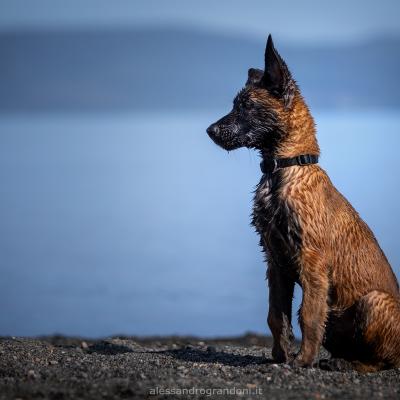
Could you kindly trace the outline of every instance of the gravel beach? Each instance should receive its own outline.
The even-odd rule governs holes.
[[[202,398],[334,399],[353,399],[400,398],[400,370],[390,370],[372,374],[361,374],[352,371],[342,372],[325,371],[318,368],[300,369],[274,364],[271,358],[271,338],[248,334],[244,337],[207,340],[189,337],[158,337],[152,338],[118,337],[101,340],[90,340],[57,336],[34,339],[24,338],[0,338],[0,399],[99,399],[160,398],[169,399],[195,397]]]

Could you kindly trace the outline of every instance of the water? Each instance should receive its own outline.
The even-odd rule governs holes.
[[[118,333],[143,335],[160,334],[233,335],[247,331],[266,332],[267,294],[263,259],[258,247],[258,239],[249,224],[252,192],[259,179],[259,161],[254,153],[245,149],[227,154],[212,143],[205,133],[205,127],[222,115],[222,111],[211,114],[85,115],[0,116],[0,300],[3,311],[0,315],[0,335],[34,335],[58,333],[89,336],[105,336]],[[400,257],[397,230],[400,220],[399,209],[398,149],[400,144],[400,116],[394,112],[377,111],[365,113],[321,113],[316,115],[322,152],[322,166],[327,169],[333,181],[359,211],[373,229],[395,270],[399,274]],[[300,294],[297,290],[295,303],[298,307]]]

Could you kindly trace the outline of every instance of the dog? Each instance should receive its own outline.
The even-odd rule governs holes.
[[[342,360],[357,371],[368,372],[400,366],[400,294],[397,279],[371,230],[341,193],[334,187],[325,171],[318,165],[319,149],[314,121],[296,83],[283,59],[275,48],[270,34],[266,46],[264,71],[250,68],[245,86],[234,99],[232,111],[208,127],[207,133],[216,144],[228,151],[243,147],[259,150],[261,157],[262,177],[255,191],[252,222],[260,238],[260,244],[266,256],[269,293],[269,308],[267,321],[273,336],[272,358],[279,363],[287,363],[299,367],[311,367],[315,365],[322,345],[331,353],[331,361]],[[297,354],[293,355],[292,302],[295,283],[302,287],[302,301],[299,313],[299,323],[302,334],[301,346]]]

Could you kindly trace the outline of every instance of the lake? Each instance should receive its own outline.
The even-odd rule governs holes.
[[[188,334],[209,336],[242,334],[247,331],[266,333],[267,295],[263,258],[258,245],[258,238],[249,224],[253,190],[260,177],[258,155],[246,149],[228,153],[215,146],[205,133],[205,127],[223,115],[223,111],[214,113],[63,115],[0,115],[0,300],[3,311],[0,315],[0,335],[37,335],[57,333],[98,337],[116,334],[137,335]],[[400,263],[398,228],[400,222],[399,199],[399,180],[400,116],[396,111],[374,110],[366,112],[315,113],[322,153],[321,164],[328,172],[333,182],[352,203],[372,228],[398,276]],[[297,290],[294,305],[299,306],[301,292]]]

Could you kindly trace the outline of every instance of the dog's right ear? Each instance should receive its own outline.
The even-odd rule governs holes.
[[[295,91],[295,85],[290,73],[285,63],[275,48],[272,39],[271,34],[268,37],[265,53],[265,63],[264,74],[261,82],[262,86],[266,89],[273,95],[284,100],[285,107],[290,107]]]

